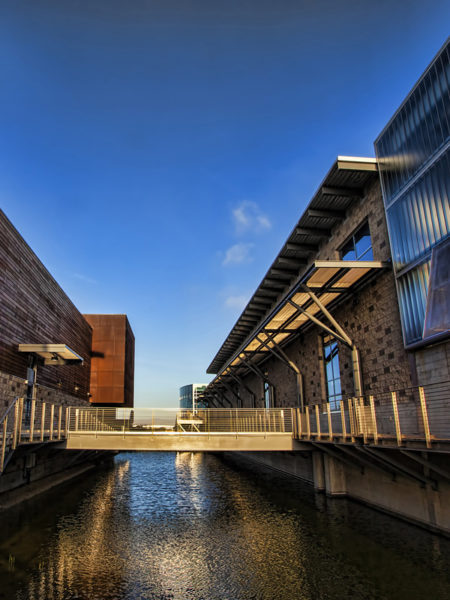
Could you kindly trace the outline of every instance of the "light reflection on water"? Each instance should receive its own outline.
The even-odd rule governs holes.
[[[118,455],[114,470],[96,472],[83,482],[71,483],[17,509],[0,515],[0,598],[23,600],[135,600],[283,600],[384,599],[413,600],[426,597],[437,600],[450,598],[449,562],[450,542],[347,501],[329,501],[299,483],[272,473],[240,471],[212,455],[184,453],[130,454]],[[15,558],[14,564],[8,562],[10,555]]]

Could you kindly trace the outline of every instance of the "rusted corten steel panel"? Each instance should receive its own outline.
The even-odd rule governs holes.
[[[59,343],[67,345],[83,358],[83,365],[45,366],[39,364],[37,382],[42,385],[61,390],[86,402],[89,390],[90,370],[91,328],[71,301],[0,209],[0,371],[21,378],[26,379],[28,355],[19,353],[18,348],[19,343]]]
[[[92,328],[93,334],[92,340],[90,398],[91,404],[118,405],[132,407],[134,396],[134,336],[126,315],[89,315],[83,315]]]

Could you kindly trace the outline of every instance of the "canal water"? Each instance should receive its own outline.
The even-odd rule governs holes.
[[[71,482],[21,506],[0,514],[0,598],[10,600],[323,600],[415,599],[446,600],[450,598],[450,541],[351,502],[315,496],[309,487],[271,471],[255,468],[244,470],[214,455],[183,453],[124,453],[116,456],[114,468],[95,472],[76,482]]]

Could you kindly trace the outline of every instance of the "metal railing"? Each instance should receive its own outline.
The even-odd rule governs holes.
[[[0,473],[3,471],[13,451],[21,444],[60,440],[66,437],[66,431],[68,407],[34,400],[27,401],[23,398],[16,398],[9,406],[0,420]]]
[[[108,433],[165,434],[201,434],[230,433],[234,435],[247,434],[263,434],[293,433],[292,409],[288,408],[260,409],[199,409],[195,411],[180,409],[140,408],[127,409],[117,408],[79,408],[69,407],[68,433],[90,432],[95,434]]]
[[[384,393],[380,395],[345,399],[341,401],[339,410],[332,410],[330,404],[307,406],[304,412],[295,411],[294,420],[294,436],[300,440],[356,442],[376,444],[389,442],[396,446],[401,446],[407,441],[423,441],[429,449],[435,441],[450,441],[450,382],[442,382],[431,385]]]

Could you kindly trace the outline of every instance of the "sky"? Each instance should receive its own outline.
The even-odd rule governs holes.
[[[450,8],[448,1],[280,0],[0,0],[0,206],[82,313],[126,313],[136,336],[135,404],[139,406],[177,406],[180,385],[211,380],[206,370],[337,155],[374,156],[373,142],[449,34]]]

